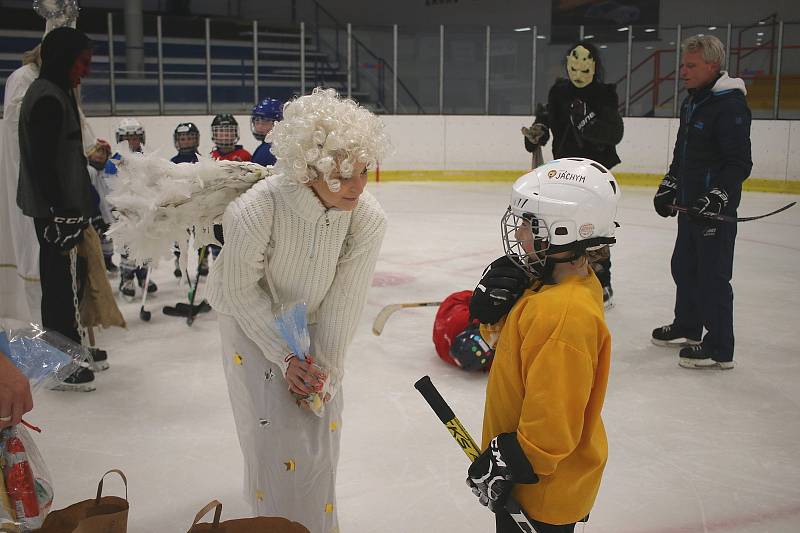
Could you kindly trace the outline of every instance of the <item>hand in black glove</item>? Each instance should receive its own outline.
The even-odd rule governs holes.
[[[550,135],[549,130],[546,125],[539,123],[533,123],[530,128],[522,127],[521,130],[526,141],[534,146],[543,146],[548,142]]]
[[[492,439],[490,445],[471,465],[468,470],[467,484],[478,498],[481,504],[487,506],[494,512],[504,508],[506,502],[513,488],[516,483],[531,484],[537,483],[539,479],[517,441],[516,432],[501,434]]]
[[[59,248],[64,251],[68,251],[77,245],[83,238],[83,231],[90,222],[80,215],[74,215],[67,212],[62,212],[52,209],[53,216],[45,228],[43,234],[45,240],[49,243]]]
[[[705,196],[698,198],[688,211],[689,216],[698,222],[707,223],[712,220],[711,216],[720,214],[723,209],[728,206],[728,195],[726,191],[718,188],[713,188],[707,192]]]
[[[595,112],[590,110],[586,102],[580,99],[575,99],[570,105],[570,120],[579,133],[582,133],[585,127],[592,123],[597,117]]]
[[[469,308],[471,318],[476,319],[485,324],[494,324],[507,314],[526,289],[530,287],[531,281],[530,276],[512,262],[507,256],[502,256],[490,264],[484,272],[482,278],[473,293]]]
[[[654,197],[653,201],[656,212],[663,217],[676,216],[676,211],[669,206],[676,204],[677,192],[677,179],[670,174],[666,174],[663,179]]]
[[[91,224],[99,236],[103,235],[110,229],[110,225],[105,222],[101,216],[95,216],[91,218]]]

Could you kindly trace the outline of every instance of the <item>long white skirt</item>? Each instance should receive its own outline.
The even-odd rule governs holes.
[[[219,319],[223,352],[223,363],[238,436],[244,459],[244,496],[251,503],[255,516],[280,516],[301,523],[312,533],[338,533],[338,524],[335,491],[336,472],[339,456],[343,396],[341,388],[326,407],[322,418],[297,405],[278,366],[267,360],[259,349],[243,332],[233,317],[220,314]]]

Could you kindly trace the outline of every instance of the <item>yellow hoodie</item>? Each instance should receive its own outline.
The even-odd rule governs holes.
[[[545,285],[538,292],[526,291],[507,316],[496,347],[495,356],[488,380],[483,428],[483,449],[497,434],[516,431],[518,441],[541,481],[534,485],[517,484],[513,494],[528,514],[538,521],[556,525],[573,523],[587,516],[595,501],[607,457],[607,442],[601,414],[609,373],[611,340],[604,318],[601,286],[592,271],[587,277],[568,277],[555,285]]]

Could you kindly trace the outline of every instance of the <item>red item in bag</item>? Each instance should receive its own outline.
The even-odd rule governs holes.
[[[4,473],[6,488],[9,500],[16,514],[16,519],[22,523],[27,518],[38,518],[40,511],[36,493],[33,473],[28,462],[24,445],[18,437],[11,437],[6,440],[5,461],[6,469]]]

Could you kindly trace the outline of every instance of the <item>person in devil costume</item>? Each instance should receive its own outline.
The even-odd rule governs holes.
[[[553,139],[552,150],[554,159],[574,157],[591,159],[610,169],[621,162],[615,148],[623,136],[623,122],[618,107],[618,98],[614,84],[603,83],[604,71],[598,49],[590,42],[580,41],[567,52],[565,65],[568,78],[558,78],[549,91],[547,106],[537,105],[534,124],[529,128],[523,128],[525,147],[531,153],[548,142],[551,132]],[[610,270],[611,263],[607,248],[593,255],[591,263],[603,287],[604,304],[607,309],[613,305],[613,293]]]

